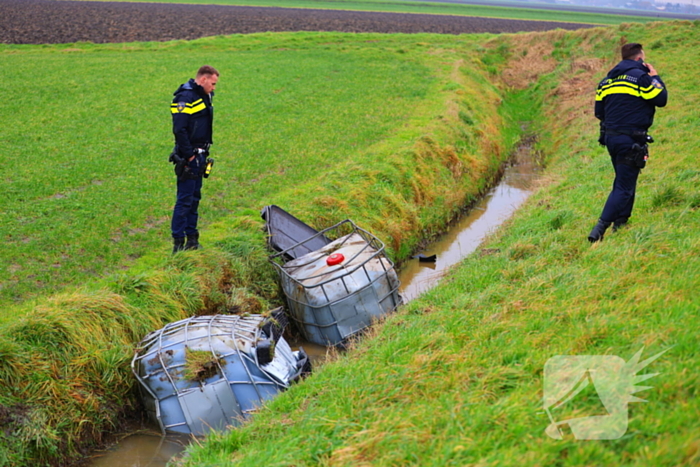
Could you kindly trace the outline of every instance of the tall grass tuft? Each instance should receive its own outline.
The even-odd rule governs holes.
[[[114,429],[119,419],[138,406],[133,397],[134,380],[129,367],[137,341],[153,330],[196,313],[222,313],[228,311],[230,284],[240,280],[227,264],[229,259],[222,251],[193,255],[177,255],[170,260],[170,270],[130,276],[125,274],[118,277],[114,287],[120,294],[106,290],[85,290],[54,296],[19,320],[4,325],[2,331],[5,338],[0,349],[4,356],[0,369],[4,395],[0,402],[9,437],[0,436],[2,451],[13,452],[17,460],[6,465],[48,465],[76,456],[88,444],[100,442],[103,433]]]

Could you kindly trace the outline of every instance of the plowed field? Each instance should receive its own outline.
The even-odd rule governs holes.
[[[189,40],[207,36],[274,31],[332,31],[347,32],[464,34],[469,33],[508,33],[524,31],[539,31],[555,29],[577,29],[591,26],[586,24],[515,20],[454,16],[324,10],[201,5],[43,0],[0,0],[0,43],[21,44],[66,43],[85,41],[100,43],[143,41]]]

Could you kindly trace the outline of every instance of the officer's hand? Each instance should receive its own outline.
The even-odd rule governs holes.
[[[190,162],[195,159],[195,156],[194,155],[188,159],[188,162]]]
[[[655,69],[652,65],[648,63],[644,63],[644,64],[649,70],[649,75],[652,76],[658,76],[658,74]]]

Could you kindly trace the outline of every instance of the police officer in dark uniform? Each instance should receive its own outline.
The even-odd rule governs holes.
[[[208,156],[212,141],[213,109],[212,100],[219,77],[219,73],[215,68],[205,65],[198,70],[196,77],[181,85],[175,92],[171,107],[175,140],[175,147],[170,159],[175,165],[175,172],[177,176],[177,198],[172,217],[171,228],[174,245],[173,252],[200,248],[199,235],[197,228],[199,203],[201,199],[202,180],[208,163],[214,163]]]
[[[652,124],[656,107],[664,107],[667,102],[667,91],[665,85],[652,65],[644,61],[645,54],[640,43],[627,43],[621,49],[622,61],[616,65],[600,83],[597,88],[595,104],[595,115],[601,122],[601,132],[599,142],[607,147],[615,172],[614,183],[598,222],[588,236],[590,243],[602,240],[606,230],[612,223],[614,231],[625,225],[632,213],[638,176],[648,158],[648,146],[653,140],[646,132]]]

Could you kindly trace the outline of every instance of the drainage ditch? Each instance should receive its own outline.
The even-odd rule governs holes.
[[[400,292],[405,302],[411,301],[435,286],[446,273],[466,256],[474,252],[490,233],[502,224],[527,200],[534,188],[534,183],[539,175],[539,161],[533,147],[537,138],[531,136],[523,138],[516,147],[497,184],[486,193],[475,205],[456,220],[443,235],[424,247],[422,252],[423,260],[416,258],[405,262],[398,273],[401,284]],[[106,451],[93,454],[92,458],[80,465],[87,467],[165,467],[169,461],[183,452],[190,440],[189,436],[169,435],[162,437],[158,425],[146,425],[132,426],[130,432],[122,437],[118,443]],[[302,345],[315,366],[326,360],[327,348],[312,343],[290,341],[291,347]],[[424,260],[434,255],[435,261]]]
[[[533,148],[536,138],[532,135],[521,139],[509,159],[497,184],[492,188],[472,207],[452,223],[445,233],[424,248],[421,254],[424,258],[435,256],[435,262],[418,259],[412,259],[402,266],[398,276],[401,282],[400,293],[406,302],[414,299],[421,294],[435,286],[451,267],[458,263],[466,256],[474,252],[485,239],[492,232],[513,214],[527,199],[533,191],[533,185],[539,174],[540,162]]]

